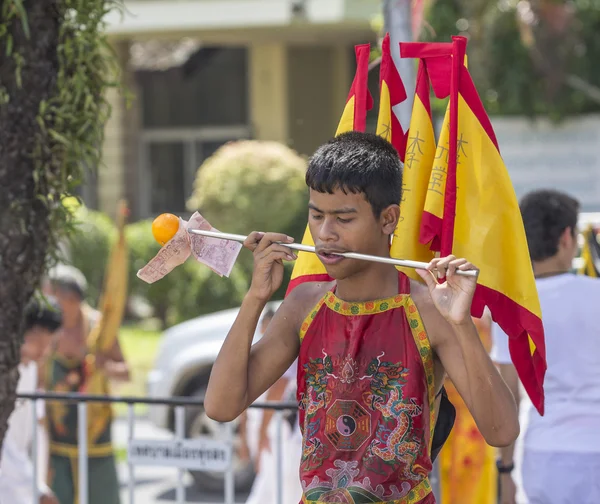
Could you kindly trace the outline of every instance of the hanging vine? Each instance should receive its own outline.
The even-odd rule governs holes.
[[[36,121],[36,130],[30,133],[35,140],[33,149],[27,153],[31,160],[35,185],[35,197],[48,208],[50,233],[48,250],[52,259],[61,239],[73,229],[72,212],[62,204],[64,198],[72,196],[75,189],[82,181],[86,169],[96,169],[100,166],[105,124],[110,114],[110,107],[105,95],[109,88],[120,87],[120,69],[118,59],[110,45],[105,31],[107,14],[115,9],[122,9],[122,0],[55,0],[49,8],[58,23],[58,37],[55,54],[47,55],[57,62],[57,72],[48,98],[40,101]],[[30,25],[24,0],[1,0],[0,31],[0,59],[14,68],[12,88],[5,82],[0,82],[0,107],[9,104],[11,99],[9,88],[23,93],[22,73],[29,63],[23,56],[25,45],[34,43],[36,34]]]

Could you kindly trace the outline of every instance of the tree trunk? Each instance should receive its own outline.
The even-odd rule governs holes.
[[[24,308],[38,284],[43,271],[49,240],[49,212],[45,204],[36,198],[36,194],[43,193],[47,174],[38,173],[37,188],[34,181],[35,163],[31,156],[39,129],[36,119],[41,101],[55,95],[56,78],[58,69],[57,50],[60,21],[56,8],[56,0],[37,0],[24,3],[31,37],[26,37],[20,17],[13,18],[8,27],[13,43],[13,55],[7,56],[4,43],[0,49],[0,87],[10,101],[0,104],[0,393],[0,449],[7,429],[7,421],[14,407],[22,338]],[[22,56],[21,81],[20,87],[14,53]],[[0,25],[6,23],[6,18],[0,18]]]

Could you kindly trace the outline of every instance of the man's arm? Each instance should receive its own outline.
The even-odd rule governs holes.
[[[508,446],[518,437],[519,431],[518,417],[514,397],[491,360],[481,341],[470,314],[470,309],[476,283],[474,278],[455,275],[457,269],[475,269],[464,260],[451,257],[433,260],[431,268],[437,271],[441,277],[446,277],[446,282],[440,285],[431,272],[421,274],[427,283],[428,289],[417,289],[418,306],[422,314],[431,344],[446,372],[465,402],[486,442],[492,446]]]
[[[514,396],[517,406],[517,413],[519,410],[520,399],[519,384],[520,382],[514,365],[512,364],[499,364],[498,367],[501,375]],[[501,504],[513,504],[516,500],[516,487],[512,475],[512,471],[507,472],[501,472],[500,478]],[[514,467],[514,457],[515,441],[509,445],[500,448],[500,463],[505,468]]]
[[[264,336],[253,346],[252,342],[259,318],[266,303],[257,299],[250,293],[244,299],[237,317],[225,340],[212,369],[205,397],[205,411],[210,418],[222,422],[232,421],[237,417],[278,379],[293,362],[297,356],[299,348],[299,342],[294,303],[294,293],[295,289],[279,308],[273,318]]]
[[[264,336],[253,346],[252,342],[259,318],[266,304],[283,280],[283,260],[294,260],[295,256],[292,250],[276,242],[290,243],[291,239],[284,235],[273,233],[251,233],[244,245],[254,251],[254,267],[252,284],[242,303],[239,313],[225,340],[213,367],[205,397],[205,410],[208,416],[217,421],[225,422],[234,420],[287,370],[296,358],[299,350],[298,334],[302,316],[307,310],[307,289],[300,286],[293,290],[279,308],[270,323]]]

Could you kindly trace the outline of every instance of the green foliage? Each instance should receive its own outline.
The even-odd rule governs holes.
[[[600,66],[593,64],[600,56],[600,1],[576,0],[567,3],[573,15],[563,33],[547,20],[557,20],[553,2],[519,2],[508,0],[489,2],[469,0],[436,0],[428,13],[427,21],[433,30],[423,30],[423,40],[448,41],[452,35],[461,34],[469,37],[468,55],[474,80],[486,108],[491,114],[545,116],[557,120],[573,115],[600,111],[600,103],[581,88],[573,85],[573,78],[597,91],[600,87]],[[519,9],[532,9],[533,21],[528,24],[517,14]],[[442,112],[444,104],[437,102],[437,111]],[[559,7],[568,2],[554,2]]]
[[[222,147],[199,168],[196,180],[194,193],[188,204],[190,210],[199,210],[211,223],[215,227],[225,232],[247,234],[253,230],[287,232],[293,227],[297,227],[298,215],[306,213],[307,193],[304,178],[307,164],[305,159],[286,146],[275,142],[249,141],[231,142]]]
[[[116,239],[117,232],[115,224],[106,214],[90,210],[81,205],[74,214],[76,232],[70,236],[68,242],[70,261],[72,265],[81,270],[88,282],[88,294],[87,301],[93,306],[97,306],[103,285],[104,276],[111,248]]]
[[[119,68],[117,60],[111,53],[105,32],[105,18],[109,12],[123,4],[120,0],[63,0],[54,2],[55,16],[59,23],[56,58],[57,64],[56,76],[46,76],[56,79],[52,95],[38,103],[37,129],[31,132],[36,138],[35,147],[30,154],[34,168],[33,175],[36,186],[36,197],[50,209],[49,227],[51,231],[49,255],[50,260],[57,258],[55,254],[64,237],[73,231],[72,213],[62,205],[62,199],[71,195],[81,181],[84,168],[95,169],[100,163],[105,123],[110,113],[106,92],[109,87],[117,87]],[[34,40],[37,34],[31,33],[27,13],[30,8],[24,0],[0,0],[0,47],[13,61],[16,87],[21,88],[21,71],[30,64],[23,56],[24,46],[12,37],[15,32],[14,23],[18,23],[26,39]],[[8,90],[0,82],[0,105],[11,100]]]
[[[229,278],[221,278],[206,267],[190,259],[154,284],[148,285],[136,276],[138,270],[154,257],[160,248],[153,238],[151,230],[151,221],[145,220],[126,226],[126,236],[130,251],[130,277],[129,281],[130,293],[145,297],[155,310],[155,314],[168,326],[204,314],[239,305],[249,285],[249,280],[242,268],[236,266]]]

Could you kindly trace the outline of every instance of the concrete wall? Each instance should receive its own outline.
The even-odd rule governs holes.
[[[107,93],[106,98],[112,108],[111,115],[105,127],[105,139],[103,147],[103,162],[99,169],[97,183],[97,196],[99,208],[114,218],[116,214],[117,202],[127,194],[125,190],[126,173],[128,169],[135,170],[135,159],[132,159],[132,153],[135,149],[136,141],[136,132],[134,126],[135,109],[127,109],[125,105],[125,95],[116,89],[109,89]],[[125,85],[129,85],[131,81],[128,64],[129,56],[129,44],[125,42],[119,42],[113,45],[120,61]]]
[[[252,138],[278,141],[289,145],[302,154],[309,155],[319,145],[333,135],[345,103],[351,80],[351,45],[343,43],[336,45],[311,45],[289,46],[283,43],[258,43],[249,45],[248,77],[249,119]],[[144,218],[148,215],[139,215],[141,193],[148,190],[140,176],[139,161],[139,137],[142,117],[141,100],[129,62],[129,42],[122,41],[114,44],[120,58],[124,82],[133,98],[127,109],[124,96],[115,90],[110,90],[106,96],[112,107],[112,115],[106,126],[104,148],[104,164],[100,170],[97,185],[98,208],[113,216],[119,199],[126,196],[132,210],[132,218]]]
[[[350,52],[346,46],[337,47],[327,46],[315,46],[313,47],[293,47],[289,49],[289,110],[290,146],[302,154],[310,155],[319,145],[333,136],[345,104],[350,83]]]

